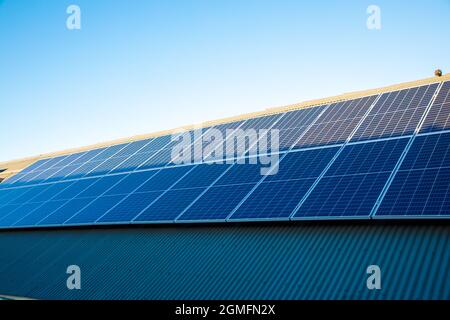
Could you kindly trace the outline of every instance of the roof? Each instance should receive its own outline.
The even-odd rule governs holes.
[[[325,98],[306,101],[299,103],[285,106],[270,108],[257,112],[244,114],[233,117],[224,118],[216,120],[204,122],[200,124],[194,124],[168,130],[139,135],[95,144],[78,148],[68,149],[61,151],[43,154],[26,158],[3,162],[0,162],[0,169],[7,169],[3,172],[0,172],[0,179],[5,179],[19,172],[36,161],[41,159],[99,148],[127,142],[129,142],[176,133],[181,131],[188,130],[241,120],[272,114],[327,104],[352,99],[398,90],[404,89],[417,86],[450,80],[450,72],[440,77],[434,77],[392,85],[384,87],[373,89],[342,94]]]
[[[368,222],[356,223],[340,221],[335,223],[315,222],[292,223],[165,226],[89,229],[44,230],[0,232],[0,293],[42,299],[248,299],[255,300],[294,299],[450,299],[450,224],[444,221],[398,222]],[[68,265],[79,265],[81,273],[81,290],[68,290],[66,286]],[[368,278],[367,269],[369,265],[378,265],[381,270],[381,290],[368,290],[366,284]]]

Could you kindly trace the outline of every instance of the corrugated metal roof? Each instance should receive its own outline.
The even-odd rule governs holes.
[[[283,224],[167,226],[119,229],[14,231],[0,232],[0,293],[34,298],[71,299],[301,299],[450,299],[450,224],[442,221],[413,223],[371,222],[306,223]],[[81,266],[82,290],[67,290],[66,285],[66,267],[73,264]],[[366,268],[373,264],[379,265],[382,271],[381,290],[369,291],[366,287]]]

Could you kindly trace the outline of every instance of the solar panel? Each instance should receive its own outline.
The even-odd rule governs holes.
[[[448,135],[435,132],[450,129],[450,82],[446,82],[439,89],[437,83],[365,97],[226,123],[186,132],[190,139],[186,149],[188,163],[179,164],[180,154],[173,152],[182,136],[168,135],[125,143],[39,160],[0,185],[0,228],[19,227],[130,223],[278,220],[332,218],[367,218],[378,208],[378,200],[383,198],[375,217],[448,217],[450,168],[447,164],[447,147],[450,143]],[[254,152],[269,152],[270,163],[262,164],[260,154]],[[275,137],[279,131],[279,152],[275,152],[271,139]],[[398,166],[410,141],[414,141],[398,171]],[[416,136],[415,131],[422,118],[425,118],[420,134]],[[261,173],[272,167],[274,174],[265,176]],[[221,141],[214,141],[218,132]],[[245,135],[236,137],[237,132]]]
[[[272,128],[279,130],[279,150],[282,151],[288,150],[297,142],[307,129],[321,114],[325,110],[328,105],[324,105],[320,106],[312,107],[289,112],[287,112]]]
[[[332,104],[323,114],[318,120],[295,145],[295,148],[300,148],[343,143],[350,135],[361,121],[371,105],[375,100],[377,96],[372,96],[363,98],[336,103]]]
[[[107,212],[119,203],[125,198],[125,195],[120,195],[106,196],[106,195],[96,199],[87,206],[81,210],[64,222],[65,225],[71,225],[92,224],[94,223]]]
[[[339,148],[337,147],[331,147],[288,153],[280,162],[277,174],[267,176],[256,188],[231,215],[230,220],[263,219],[288,219],[292,212],[314,182],[315,180],[325,168],[334,156]]]
[[[301,204],[294,214],[293,218],[330,217],[336,218],[349,217],[364,217],[368,218],[377,199],[399,159],[409,140],[408,137],[388,140],[346,145],[312,191]]]
[[[358,129],[352,138],[352,141],[359,141],[400,136],[409,135],[413,134],[420,121],[439,84],[433,84],[431,85],[413,88],[383,94]]]
[[[165,193],[148,207],[131,220],[137,222],[168,221],[172,221],[191,203],[197,198],[204,189],[205,188],[195,188],[189,189],[170,190]]]
[[[423,133],[440,131],[450,129],[450,81],[446,81],[442,86],[423,124],[420,132]]]
[[[445,133],[441,134],[436,134],[420,136],[416,137],[403,162],[387,191],[375,215],[377,217],[444,217],[442,216],[450,217],[450,133]]]

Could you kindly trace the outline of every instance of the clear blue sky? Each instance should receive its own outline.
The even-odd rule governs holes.
[[[39,154],[209,120],[351,91],[371,88],[431,76],[437,67],[450,72],[450,0],[418,1],[309,1],[219,0],[137,1],[76,0],[64,1],[0,0],[0,107],[2,120],[0,128],[0,161]],[[372,3],[381,8],[381,31],[366,29],[367,8]],[[81,7],[81,30],[66,29],[67,8],[71,3]]]

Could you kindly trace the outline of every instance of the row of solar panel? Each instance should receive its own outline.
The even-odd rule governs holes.
[[[139,223],[177,221],[206,221],[321,218],[325,217],[356,218],[367,218],[372,215],[374,206],[410,139],[401,137],[379,141],[349,144],[342,148],[338,146],[282,153],[277,175],[260,176],[260,166],[248,164],[219,165],[200,164],[78,180],[74,182],[57,182],[36,187],[5,190],[0,191],[0,201],[5,204],[0,208],[0,227],[11,227],[93,224],[98,223]],[[450,133],[420,135],[415,139],[376,213],[376,217],[391,216],[450,216]]]
[[[279,149],[284,150],[343,143],[364,117],[364,120],[352,138],[352,142],[413,134],[438,84],[430,85],[382,94],[367,116],[365,115],[376,98],[375,96],[336,103],[329,107],[323,106],[239,121],[204,129],[201,139],[201,153],[214,137],[209,134],[216,128],[225,135],[227,130],[270,129],[280,129]],[[113,146],[38,161],[1,185],[2,189],[13,186],[72,179],[109,174],[142,170],[173,165],[173,147],[179,140],[172,140],[170,135]],[[448,97],[449,81],[443,87],[425,123],[424,132],[434,131],[447,128],[446,108],[450,102]],[[249,141],[266,139],[266,137],[241,136],[242,140],[228,134],[225,141],[237,146],[231,150],[245,150],[239,154],[235,153],[230,157],[236,157],[248,154],[250,148]],[[216,147],[218,156],[223,159],[227,155],[224,143]],[[204,155],[194,154],[193,160],[202,161]],[[192,153],[198,152],[191,143]],[[191,131],[188,136],[194,136]]]
[[[309,218],[314,217],[368,217],[371,212],[410,138],[381,141],[349,144],[342,149],[341,145],[281,154],[278,174],[271,176],[261,176],[259,167],[254,165],[210,165],[206,164],[160,168],[153,167],[148,171],[125,173],[113,170],[109,174],[98,177],[87,175],[82,179],[56,181],[47,179],[44,183],[18,187],[13,184],[0,190],[0,227],[73,224],[146,222],[167,221],[183,221]],[[396,111],[409,109],[397,106],[400,101],[421,110],[429,102],[437,86],[431,85],[382,95],[371,109],[375,97],[353,100],[333,105],[295,111],[299,118],[294,120],[285,114],[251,119],[233,127],[251,128],[259,123],[264,126],[271,123],[289,129],[300,128],[297,140],[302,141],[322,124],[339,123],[341,139],[355,141],[368,133],[364,124],[369,118],[364,116],[369,111],[384,114],[394,106]],[[399,204],[418,201],[416,195],[405,202],[405,195],[393,202],[391,190],[410,190],[405,185],[411,184],[411,173],[408,181],[398,180],[398,176],[404,175],[408,172],[402,165],[378,210],[377,216],[408,214],[409,212],[396,210]],[[83,153],[77,159],[94,155],[92,159],[105,152],[112,158],[120,158],[139,146],[128,144]],[[51,159],[24,171],[24,175],[39,172],[39,167],[49,162],[64,162],[65,167],[78,163],[73,154],[59,160]],[[431,210],[428,202],[421,205],[414,203],[416,209],[421,208],[422,215],[442,216],[448,214],[446,206]],[[428,183],[431,192],[444,202],[447,196],[438,186]],[[426,176],[438,168],[425,168],[419,182],[432,181]],[[163,142],[157,138],[142,144],[140,150],[150,150],[150,145]],[[408,137],[416,128],[419,120],[409,121],[403,127],[411,127],[407,133]],[[443,87],[433,106],[444,106],[447,98],[439,100]],[[164,147],[157,150],[167,150],[171,142],[170,137],[166,136]],[[307,120],[299,114],[309,114],[312,120]],[[319,137],[326,145],[333,141]],[[436,174],[440,174],[445,167],[440,167]],[[389,201],[393,204],[389,210],[386,205]],[[362,127],[366,133],[357,135]],[[54,168],[54,163],[43,172]],[[228,128],[226,123],[220,130]],[[291,146],[293,150],[298,143]]]

